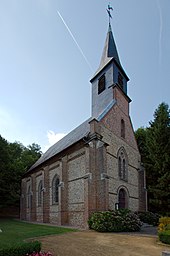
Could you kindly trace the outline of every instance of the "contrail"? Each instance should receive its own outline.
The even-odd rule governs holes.
[[[92,66],[90,64],[82,50],[75,38],[68,26],[61,15],[59,11],[57,11],[58,14],[65,26],[71,36],[79,50],[85,60],[92,72],[93,72]]]
[[[161,1],[157,0],[157,6],[159,13],[160,24],[159,39],[159,64],[161,64],[162,56],[162,38],[163,24],[163,20],[161,7],[160,2]]]

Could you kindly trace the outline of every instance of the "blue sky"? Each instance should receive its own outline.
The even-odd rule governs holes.
[[[0,135],[11,142],[19,141],[26,146],[34,142],[39,144],[43,151],[63,134],[67,133],[91,116],[91,86],[89,81],[98,68],[108,28],[108,19],[106,11],[108,1],[104,0],[96,1],[82,1],[74,0],[70,1],[52,0],[0,0],[0,7],[0,124]],[[109,2],[114,8],[111,23],[121,63],[130,79],[128,86],[128,95],[132,100],[130,111],[134,129],[143,126],[147,126],[149,121],[153,118],[153,112],[162,101],[169,104],[170,96],[170,20],[169,16],[170,0],[113,0]],[[63,19],[69,28],[75,39],[76,43],[63,22]]]

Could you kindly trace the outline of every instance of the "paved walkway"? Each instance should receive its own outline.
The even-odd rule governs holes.
[[[140,231],[138,232],[123,232],[123,234],[130,235],[145,236],[152,236],[157,237],[158,231],[157,232],[157,227],[155,227],[148,225],[143,225]]]

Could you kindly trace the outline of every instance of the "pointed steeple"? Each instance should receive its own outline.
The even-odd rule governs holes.
[[[116,86],[123,92],[124,97],[128,98],[127,93],[127,83],[129,79],[124,70],[120,62],[118,53],[114,39],[111,26],[110,23],[110,19],[109,21],[109,27],[106,38],[102,56],[98,70],[96,72],[90,81],[92,84],[92,116],[97,118],[107,111],[115,102],[113,96],[113,87]]]
[[[96,75],[100,73],[107,65],[109,63],[112,61],[114,62],[124,75],[128,81],[129,79],[124,70],[120,62],[119,56],[118,53],[114,39],[112,30],[110,22],[109,21],[109,26],[106,38],[104,47],[102,56],[99,67],[95,73],[93,77],[90,81],[92,82]]]
[[[114,59],[121,68],[122,68],[121,65],[118,54],[116,46],[113,35],[111,25],[109,22],[109,26],[107,35],[104,47],[102,56],[99,67],[98,71],[102,69],[106,65],[107,65],[108,61],[109,62],[113,57]]]

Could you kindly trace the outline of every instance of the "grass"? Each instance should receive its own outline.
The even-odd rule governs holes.
[[[8,219],[0,219],[0,228],[3,232],[0,232],[0,248],[4,248],[18,244],[22,242],[26,239],[55,234],[62,234],[68,232],[72,232],[76,230],[74,229],[59,227],[57,227],[44,225],[27,223],[18,220]]]

